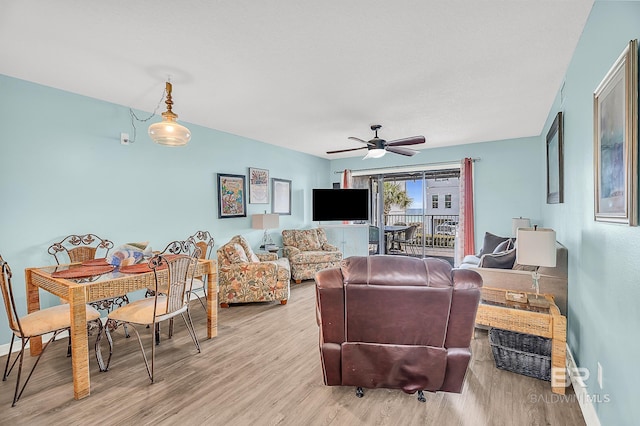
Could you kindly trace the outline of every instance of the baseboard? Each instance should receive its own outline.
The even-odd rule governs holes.
[[[570,379],[585,422],[587,426],[601,426],[600,422],[593,404],[593,398],[589,394],[587,388],[577,381],[580,378],[574,375],[570,375]],[[577,371],[578,367],[568,345],[567,346],[567,368],[571,371]]]

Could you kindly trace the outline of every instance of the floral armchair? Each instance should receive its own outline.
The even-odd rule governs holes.
[[[324,228],[313,228],[315,229],[297,230],[282,230],[283,242],[283,251],[284,257],[288,258],[291,266],[292,277],[297,284],[304,280],[313,279],[316,273],[322,269],[338,267],[343,257],[343,255],[336,246],[329,245]]]
[[[218,274],[219,287],[218,300],[221,307],[226,308],[232,303],[259,302],[279,300],[282,305],[286,304],[290,294],[290,266],[287,258],[280,258],[274,253],[255,254],[244,237],[237,235],[217,250]]]

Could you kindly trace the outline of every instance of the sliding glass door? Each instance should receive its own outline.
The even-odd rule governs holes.
[[[381,174],[360,176],[357,186],[369,185],[371,196],[371,214],[370,253],[401,255],[419,257],[442,257],[453,263],[454,247],[457,226],[459,222],[459,168],[452,169]]]

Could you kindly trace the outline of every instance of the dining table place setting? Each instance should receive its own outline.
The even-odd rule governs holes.
[[[153,254],[150,246],[147,241],[142,243],[127,243],[118,247],[110,254],[106,257],[87,260],[80,263],[59,266],[51,275],[53,278],[76,279],[84,279],[94,277],[116,271],[125,274],[135,274],[151,272],[153,270],[146,264]],[[166,265],[161,265],[159,269],[166,269]]]
[[[60,270],[53,271],[51,275],[54,278],[75,279],[86,278],[111,272],[115,269],[115,266],[106,264],[100,265],[88,265],[81,264],[77,265],[72,265],[55,268]]]

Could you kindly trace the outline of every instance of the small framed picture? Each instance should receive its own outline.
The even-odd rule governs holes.
[[[249,168],[249,204],[269,204],[268,192],[269,176],[269,171],[265,169],[253,168]]]
[[[218,218],[246,217],[245,176],[241,175],[223,174],[217,174],[218,190]]]
[[[272,178],[272,213],[283,215],[291,215],[291,180]]]

